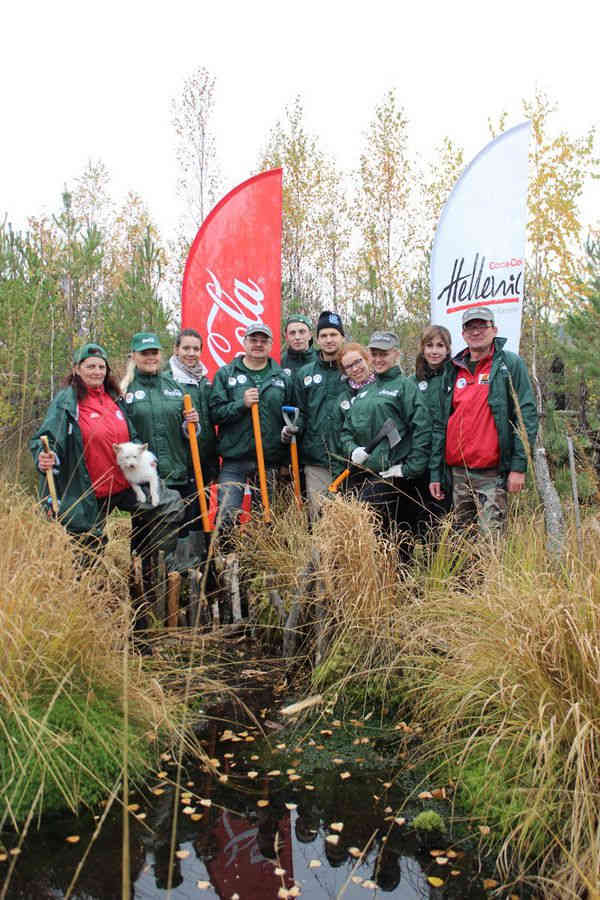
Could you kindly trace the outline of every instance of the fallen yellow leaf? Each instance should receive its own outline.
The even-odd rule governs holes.
[[[285,875],[286,871],[285,869],[280,867],[276,867],[274,870],[274,874],[279,877]]]
[[[181,811],[186,815],[191,815],[196,812],[195,807],[187,806]]]
[[[441,887],[444,883],[443,879],[436,876],[427,876],[427,880],[429,884],[435,887]]]
[[[448,861],[448,857],[440,856],[436,858],[436,863],[439,865],[447,865],[449,860]]]
[[[268,772],[267,771],[267,776],[274,777],[280,776],[281,772],[281,771],[277,769],[275,769]]]
[[[247,777],[250,779],[254,779],[258,777],[259,773],[254,770],[252,770],[247,773]]]
[[[257,802],[257,806],[263,808],[269,806],[269,801],[264,799],[259,799]]]
[[[305,789],[308,791],[314,791],[315,789],[314,785],[310,784],[305,784]]]
[[[340,779],[342,780],[346,780],[350,778],[351,777],[351,773],[349,771],[345,771],[341,773],[340,774]]]
[[[190,851],[188,850],[177,850],[179,851],[175,851],[175,856],[176,856],[180,859],[184,859],[188,857],[190,855]]]
[[[344,826],[343,822],[335,822],[330,824],[330,829],[335,832],[339,832],[338,833],[342,831]]]
[[[401,826],[405,824],[407,820],[403,817],[396,817],[395,819],[394,817],[394,822],[399,826]]]
[[[9,850],[9,854],[13,856],[17,856],[21,853],[21,849],[17,847],[16,847]]]
[[[139,810],[140,807],[139,804],[135,803],[133,804],[131,804],[127,807],[129,811],[134,812],[138,810]]]
[[[359,848],[355,847],[352,847],[348,848],[348,853],[352,856],[356,858],[360,857],[361,855],[361,851]]]
[[[190,817],[192,821],[198,821],[202,819],[204,814],[200,813],[195,813],[190,816]]]
[[[339,835],[335,834],[334,834],[327,835],[326,840],[329,843],[335,846],[339,843]]]
[[[499,886],[499,882],[493,879],[483,879],[483,888],[486,890],[491,890]]]
[[[491,830],[489,826],[485,825],[480,825],[479,828],[481,835],[485,836],[489,835]]]
[[[79,835],[72,835],[67,837],[66,836],[66,841],[73,844],[77,843],[81,840]]]
[[[424,800],[425,799],[433,799],[433,796],[431,792],[427,791],[422,792],[418,794],[418,799]]]
[[[200,805],[201,805],[205,807],[211,807],[212,805],[212,800],[207,798],[200,799]]]

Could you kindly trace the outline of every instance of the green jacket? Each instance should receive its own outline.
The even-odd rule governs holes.
[[[256,454],[251,412],[244,404],[243,395],[250,387],[259,387],[259,413],[265,462],[271,466],[284,464],[289,461],[289,448],[281,442],[281,431],[284,424],[281,409],[283,405],[292,405],[292,390],[291,379],[283,371],[277,362],[270,358],[267,364],[267,370],[261,370],[258,378],[242,364],[242,357],[235,357],[232,362],[220,368],[215,375],[209,402],[211,416],[214,423],[219,426],[218,435],[218,453],[224,459],[253,459]]]
[[[439,414],[440,397],[442,382],[441,372],[428,378],[418,380],[416,375],[409,376],[409,381],[413,382],[421,394],[422,398],[427,406],[430,416],[432,426]],[[431,458],[430,456],[429,469],[431,468]]]
[[[524,473],[527,469],[527,454],[518,431],[519,427],[518,419],[510,385],[511,380],[520,407],[530,447],[533,448],[537,434],[538,420],[536,405],[525,363],[517,354],[503,349],[506,338],[494,338],[495,347],[490,375],[488,401],[498,434],[500,450],[499,472],[506,478],[511,471]],[[445,441],[447,424],[451,413],[454,387],[461,369],[466,366],[464,357],[469,352],[465,349],[447,362],[443,370],[440,392],[440,405],[433,422],[433,434],[430,471],[431,481],[449,485],[450,481],[448,469],[445,462]]]
[[[345,381],[335,362],[324,361],[319,353],[314,361],[298,369],[293,379],[295,404],[302,412],[302,425],[299,437],[299,453],[301,462],[309,465],[330,466],[329,454],[339,449],[335,439],[334,415],[339,397],[345,390]]]
[[[345,377],[343,390],[336,399],[335,404],[332,410],[331,423],[331,436],[332,444],[330,448],[330,468],[333,478],[337,477],[343,471],[348,467],[348,460],[344,453],[341,438],[345,415],[350,408],[356,394],[360,392],[361,388],[355,389],[351,388],[347,379]]]
[[[209,403],[211,384],[207,377],[203,377],[198,381],[186,381],[175,378],[169,364],[165,369],[165,373],[176,380],[184,394],[189,392],[194,407],[199,415],[199,422],[196,428],[197,439],[203,476],[205,482],[216,479],[218,473],[217,444],[215,430],[210,416]],[[188,445],[188,476],[194,478],[193,467]]]
[[[345,415],[341,438],[341,444],[345,456],[349,459],[355,447],[367,445],[376,435],[388,418],[393,420],[400,435],[400,442],[391,448],[386,438],[375,448],[363,466],[377,472],[402,463],[404,477],[415,478],[421,475],[428,467],[431,442],[431,421],[428,409],[417,386],[403,375],[397,365],[377,376],[375,382],[368,385],[357,393]]]
[[[40,436],[47,435],[50,448],[58,457],[58,466],[53,470],[60,506],[59,519],[69,532],[79,534],[89,532],[99,535],[103,532],[104,518],[98,519],[99,507],[85,463],[82,434],[78,422],[77,401],[74,389],[69,386],[58,393],[52,401],[42,424],[30,441],[30,447],[37,469],[37,461],[42,448]],[[131,440],[137,440],[137,436],[121,397],[115,401],[124,414],[129,430]],[[48,495],[46,475],[40,475],[40,496]]]
[[[281,360],[281,366],[288,376],[293,376],[298,369],[314,361],[317,356],[317,349],[312,345],[307,348],[309,349],[300,351],[289,348],[283,354]]]
[[[124,398],[128,415],[132,421],[139,437],[157,457],[159,474],[169,487],[186,483],[188,476],[188,442],[183,431],[183,388],[164,372],[153,375],[140,373],[136,368],[134,379],[127,388]]]

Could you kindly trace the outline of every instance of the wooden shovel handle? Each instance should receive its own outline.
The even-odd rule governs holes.
[[[209,516],[201,465],[199,450],[196,438],[196,429],[194,423],[188,422],[188,430],[190,449],[201,513],[203,531],[206,533],[211,531],[209,520]],[[192,410],[193,406],[190,394],[184,394],[184,409],[187,413]]]
[[[48,469],[45,474],[51,499],[52,510],[55,516],[58,516],[59,510],[59,503],[52,469]],[[48,439],[46,435],[41,435],[40,438],[41,442],[46,453],[52,452],[50,449]]]

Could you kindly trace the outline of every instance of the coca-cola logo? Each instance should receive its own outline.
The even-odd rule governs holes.
[[[217,366],[224,366],[237,351],[238,347],[232,348],[232,340],[236,340],[240,348],[243,348],[243,335],[250,324],[262,322],[264,294],[259,285],[252,279],[248,277],[245,282],[237,278],[233,278],[233,292],[229,293],[223,289],[217,276],[208,267],[206,270],[210,279],[205,286],[208,294],[213,302],[208,315],[206,324],[207,332],[206,344],[210,354]],[[232,328],[232,321],[238,324]]]

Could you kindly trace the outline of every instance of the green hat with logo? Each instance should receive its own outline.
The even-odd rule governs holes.
[[[287,318],[285,322],[285,330],[291,323],[300,323],[305,324],[312,332],[312,327],[311,320],[306,316],[302,314],[290,314]]]
[[[155,333],[145,332],[139,332],[133,335],[131,343],[131,350],[135,352],[140,352],[149,349],[157,349],[161,350],[162,346],[158,337]]]
[[[100,356],[106,363],[108,358],[106,352],[99,344],[93,343],[86,343],[75,351],[73,357],[73,364],[79,364],[89,357],[92,356]]]

